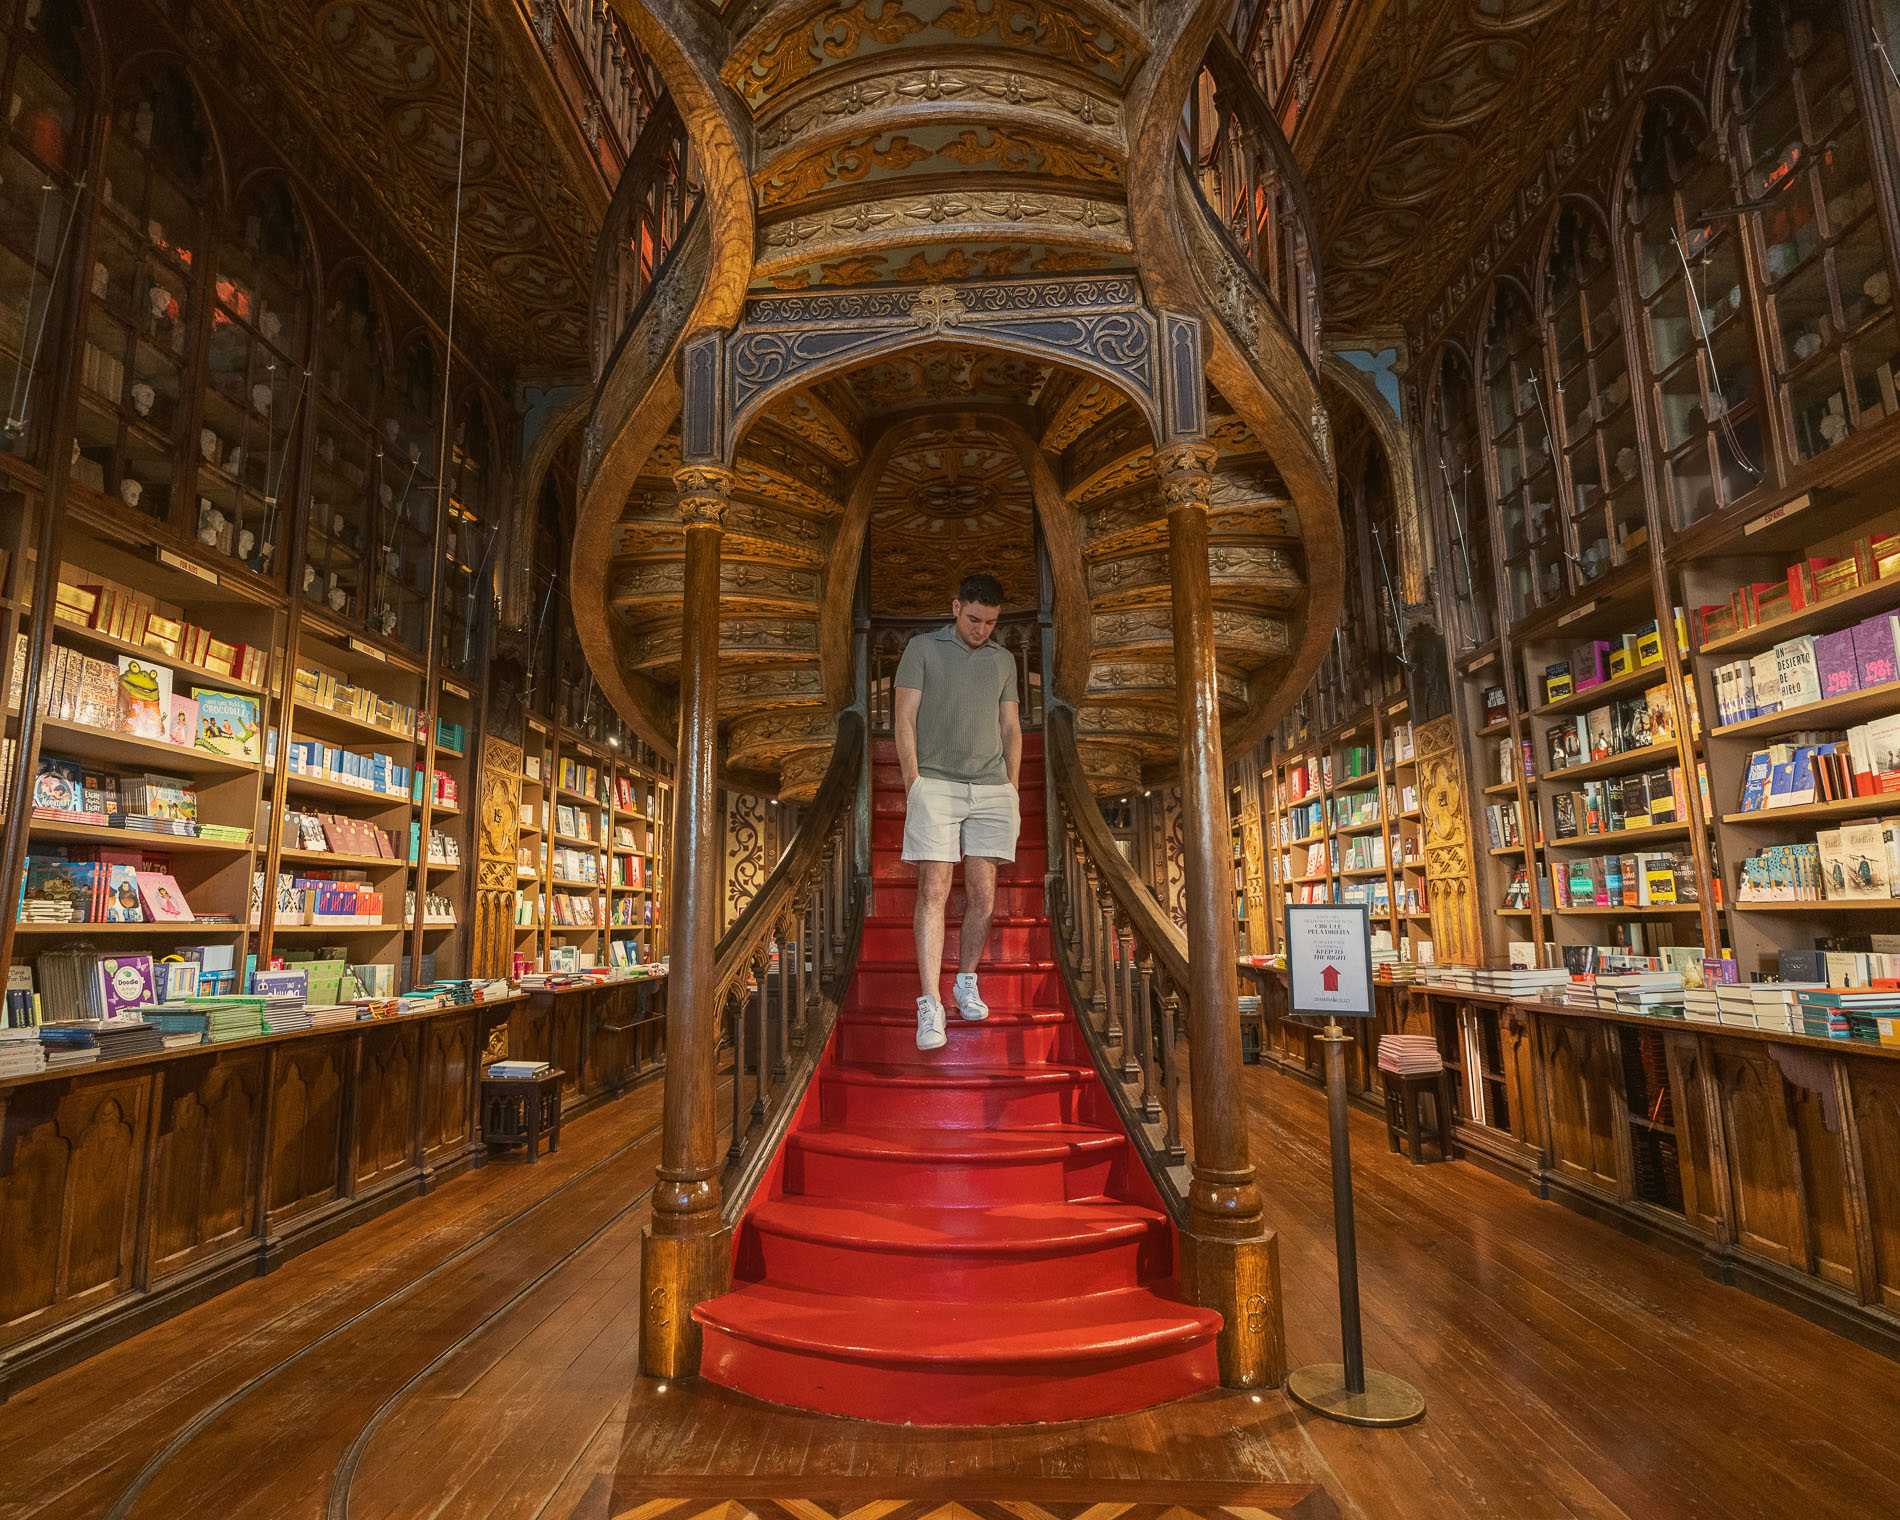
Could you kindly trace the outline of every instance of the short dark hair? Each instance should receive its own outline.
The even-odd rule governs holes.
[[[957,598],[960,602],[1000,608],[1004,605],[1005,597],[1004,589],[997,578],[985,572],[977,572],[965,576],[960,584]]]

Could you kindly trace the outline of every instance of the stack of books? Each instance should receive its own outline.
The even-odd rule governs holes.
[[[1597,995],[1595,985],[1597,978],[1595,972],[1570,976],[1564,988],[1562,1000],[1565,1006],[1593,1009],[1598,1007]]]
[[[1680,973],[1663,971],[1599,973],[1594,982],[1598,1009],[1605,1011],[1628,1013],[1679,1013],[1682,1004],[1683,978]]]
[[[39,1031],[47,1070],[59,1070],[96,1063],[100,1053],[86,1020],[72,1023],[43,1025]]]
[[[1785,1033],[1799,1032],[1797,994],[1801,990],[1817,991],[1825,989],[1825,983],[1758,982],[1747,984],[1723,985],[1716,988],[1720,1021],[1723,1025],[1759,1029]]]
[[[15,1077],[35,1074],[45,1069],[46,1061],[38,1027],[20,1027],[16,1028],[0,1028],[0,1080]]]
[[[265,999],[260,997],[231,996],[187,998],[139,1009],[140,1016],[157,1025],[166,1037],[167,1045],[173,1044],[172,1036],[196,1035],[194,1040],[182,1040],[178,1043],[215,1043],[255,1037],[263,1035]]]
[[[1814,1037],[1838,1039],[1881,1039],[1880,1021],[1885,1020],[1890,1028],[1900,1016],[1900,988],[1857,988],[1830,986],[1819,989],[1798,991],[1796,995],[1798,1014],[1797,1031]]]
[[[1570,980],[1568,971],[1561,967],[1549,968],[1512,967],[1497,969],[1485,969],[1477,972],[1477,990],[1517,998],[1542,998],[1553,990],[1565,987]]]
[[[266,1032],[274,1034],[306,1031],[311,1028],[313,1022],[300,995],[286,993],[265,995],[263,1017]]]
[[[1720,1018],[1718,992],[1716,987],[1686,988],[1683,994],[1683,1016],[1689,1021],[1710,1024],[1720,1024]]]
[[[1433,1074],[1443,1069],[1443,1062],[1433,1037],[1428,1035],[1385,1034],[1379,1037],[1377,1045],[1377,1064],[1379,1069],[1399,1075]]]
[[[551,1064],[543,1061],[515,1061],[503,1060],[492,1063],[484,1068],[484,1076],[507,1079],[533,1079],[544,1075],[552,1070]]]
[[[358,1021],[361,1012],[355,1005],[344,1004],[327,1006],[308,1007],[304,1010],[308,1021],[306,1028],[321,1029],[350,1024]]]
[[[157,1026],[135,1016],[109,1020],[86,1021],[85,1025],[91,1032],[100,1060],[114,1060],[157,1053],[164,1049],[163,1033]]]

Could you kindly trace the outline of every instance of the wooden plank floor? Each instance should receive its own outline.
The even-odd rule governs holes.
[[[1129,1505],[1123,1520],[1185,1512],[1321,1517],[1696,1517],[1869,1517],[1900,1512],[1900,1366],[1701,1275],[1692,1268],[1464,1165],[1408,1166],[1368,1116],[1354,1115],[1368,1359],[1422,1387],[1429,1416],[1408,1430],[1365,1433],[1308,1417],[1279,1395],[1216,1394],[1120,1421],[965,1433],[882,1427],[775,1411],[694,1383],[663,1388],[637,1378],[638,1243],[656,1151],[657,1086],[570,1124],[555,1158],[488,1166],[0,1405],[0,1517],[292,1517],[708,1520],[734,1499],[762,1515],[841,1516],[870,1503],[885,1520],[1069,1517],[1090,1500]],[[1337,1358],[1327,1165],[1320,1094],[1302,1083],[1250,1068],[1250,1128],[1280,1241],[1293,1362]]]

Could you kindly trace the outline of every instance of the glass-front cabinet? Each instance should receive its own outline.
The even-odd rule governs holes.
[[[1666,95],[1648,105],[1627,171],[1624,206],[1638,297],[1642,303],[1650,403],[1663,454],[1662,474],[1668,521],[1678,531],[1731,505],[1763,481],[1766,462],[1756,356],[1730,173],[1707,126],[1688,102]]]
[[[1514,282],[1499,284],[1484,344],[1484,389],[1506,563],[1510,619],[1514,621],[1566,594],[1566,544],[1551,449],[1540,325],[1535,320],[1528,295]]]
[[[182,434],[192,400],[187,389],[204,259],[203,228],[215,183],[209,135],[200,100],[189,82],[175,70],[157,64],[136,73],[123,85],[115,102],[98,200],[96,245],[79,360],[79,402],[74,477],[151,518],[167,519],[173,510]]]
[[[201,540],[237,558],[258,574],[273,574],[286,545],[288,493],[296,482],[294,434],[308,401],[307,361],[310,332],[310,272],[307,242],[292,197],[280,180],[254,182],[240,197],[231,229],[219,246],[202,413],[196,439],[196,532]]]
[[[0,83],[10,104],[6,133],[0,140],[0,384],[5,387],[6,409],[0,420],[0,453],[36,460],[43,455],[49,378],[56,368],[51,347],[54,301],[62,285],[79,195],[75,182],[84,165],[83,106],[87,93],[78,13],[68,0],[0,0]]]
[[[1473,378],[1469,365],[1459,350],[1448,345],[1437,369],[1431,405],[1436,456],[1431,472],[1445,511],[1451,542],[1449,546],[1459,619],[1457,644],[1464,648],[1479,646],[1497,636],[1495,570],[1490,519],[1487,510]]]
[[[1607,227],[1593,209],[1573,201],[1558,216],[1548,262],[1546,300],[1556,376],[1554,390],[1568,484],[1578,579],[1585,584],[1597,580],[1640,548],[1647,536],[1637,434],[1612,250]]]
[[[1776,388],[1795,463],[1811,459],[1900,408],[1895,370],[1900,348],[1894,325],[1892,277],[1882,234],[1865,124],[1858,104],[1841,5],[1751,5],[1735,49],[1734,72],[1744,202],[1764,207],[1748,217],[1758,264],[1767,283],[1768,335],[1779,384]]]

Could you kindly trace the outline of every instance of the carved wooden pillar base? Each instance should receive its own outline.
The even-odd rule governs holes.
[[[726,1292],[730,1287],[732,1236],[730,1228],[722,1228],[713,1233],[685,1237],[645,1234],[642,1241],[642,1372],[649,1377],[673,1379],[698,1374],[702,1349],[701,1328],[690,1312],[698,1304]]]
[[[1220,1312],[1223,1323],[1216,1342],[1221,1384],[1230,1388],[1278,1387],[1287,1374],[1283,1302],[1280,1289],[1277,1234],[1264,1228],[1249,1238],[1212,1237],[1184,1229],[1180,1234],[1180,1282],[1187,1301]]]

